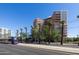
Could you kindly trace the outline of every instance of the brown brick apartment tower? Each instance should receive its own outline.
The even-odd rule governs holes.
[[[44,19],[44,25],[46,25],[46,23],[50,20],[52,23],[52,29],[55,29],[61,32],[60,33],[61,35],[62,27],[61,29],[62,25],[61,21],[65,21],[64,22],[63,28],[64,26],[63,31],[63,38],[66,38],[67,36],[67,11],[54,11],[52,15],[53,16],[47,17],[49,18]]]
[[[36,26],[40,27],[38,25],[39,23],[42,27],[48,24],[46,23],[50,20],[52,24],[51,28],[52,26],[52,29],[56,29],[56,30],[60,31],[60,35],[62,31],[62,25],[61,21],[64,21],[63,30],[63,38],[66,38],[67,36],[67,11],[54,11],[52,15],[52,16],[49,17],[45,19],[36,18],[34,21],[33,25]]]

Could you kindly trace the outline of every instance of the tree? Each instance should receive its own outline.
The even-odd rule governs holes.
[[[24,29],[20,28],[20,36],[21,44],[23,42],[22,37],[23,30]]]
[[[49,43],[49,45],[51,41],[59,41],[61,34],[60,36],[60,31],[54,28],[53,27],[53,22],[50,20],[49,19],[43,27],[43,32],[45,37],[44,37],[46,42],[47,40]]]
[[[32,26],[32,37],[33,41],[37,41],[38,37],[38,29],[35,25],[33,28]]]
[[[26,42],[27,38],[28,38],[27,27],[24,27],[25,31],[24,33],[22,28],[20,28],[20,41],[22,42]]]
[[[18,41],[19,39],[19,30],[16,30],[16,37]]]
[[[61,35],[60,34],[59,30],[55,29],[53,29],[51,33],[51,36],[54,42],[56,42],[61,41],[59,40]]]
[[[49,30],[48,35],[48,41],[50,45],[51,39],[51,32],[52,26],[52,22],[53,21],[49,20],[47,22],[48,28],[48,32]]]
[[[25,34],[26,38],[25,38],[27,41],[27,27],[24,27],[25,30]]]
[[[27,27],[24,27],[24,28],[26,32],[27,35]]]
[[[60,31],[56,29],[51,29],[50,37],[51,41],[59,41],[61,34],[60,36]],[[45,37],[43,37],[47,40],[44,41],[49,41],[49,26],[47,25],[45,25],[43,29],[43,32]]]
[[[22,32],[22,41],[25,42],[28,40],[25,38],[28,38],[28,36],[25,32]]]
[[[39,29],[38,33],[39,43],[40,45],[41,37],[41,24],[39,24]]]
[[[49,35],[48,32],[49,34],[49,29],[48,25],[45,25],[43,28],[43,33],[44,41],[46,41],[46,43],[49,39],[48,40]]]

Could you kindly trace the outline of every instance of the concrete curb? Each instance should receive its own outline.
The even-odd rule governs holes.
[[[62,47],[56,46],[51,46],[47,45],[49,46],[45,45],[33,44],[28,44],[18,43],[17,45],[30,47],[39,48],[47,49],[54,50],[62,51],[75,53],[79,53],[79,48],[74,48],[68,47],[64,47],[60,46]]]

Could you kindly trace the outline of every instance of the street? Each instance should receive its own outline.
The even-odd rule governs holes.
[[[30,47],[25,47],[16,45],[6,44],[0,44],[0,55],[77,55],[77,53],[72,53],[59,51],[52,50],[42,49]]]

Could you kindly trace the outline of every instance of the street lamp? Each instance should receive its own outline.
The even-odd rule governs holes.
[[[41,33],[40,35],[41,30],[40,32],[41,28],[40,29],[41,25],[40,23],[39,26],[39,34],[38,32],[39,36],[39,45],[40,43],[40,37]]]
[[[64,35],[63,36],[64,32],[64,20],[60,21],[61,23],[61,45],[63,45]]]

